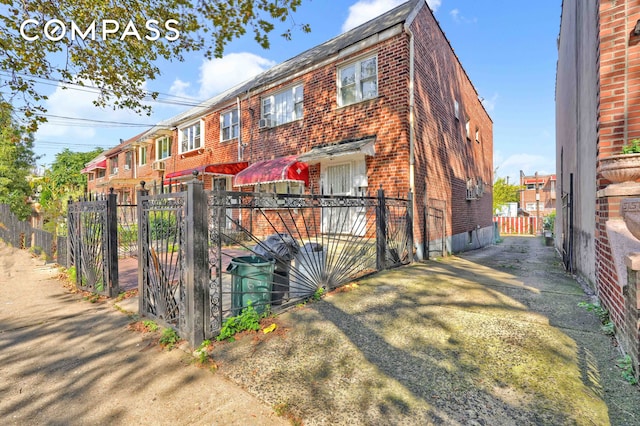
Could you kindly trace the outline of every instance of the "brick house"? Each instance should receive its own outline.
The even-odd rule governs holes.
[[[298,55],[229,90],[183,113],[164,121],[131,141],[147,153],[151,167],[140,168],[137,177],[174,190],[197,171],[206,189],[237,189],[257,191],[346,195],[374,195],[380,187],[389,195],[405,197],[411,189],[414,195],[414,239],[417,258],[427,258],[431,245],[446,244],[446,251],[455,252],[486,245],[493,241],[492,208],[493,157],[492,122],[479,99],[476,91],[425,1],[411,0],[368,22]],[[429,229],[430,210],[437,207],[444,213],[444,234],[435,236]]]
[[[620,184],[609,181],[602,174],[603,161],[621,152],[622,146],[640,135],[640,3],[629,1],[612,1],[586,2],[578,0],[564,0],[558,44],[559,54],[556,83],[556,118],[558,191],[556,234],[562,237],[555,242],[568,269],[595,290],[601,303],[608,311],[616,329],[616,335],[624,351],[631,355],[637,368],[640,355],[638,284],[636,272],[640,267],[634,261],[633,253],[640,252],[640,241],[631,235],[621,215],[620,204],[625,197],[640,197],[640,185],[633,182]]]
[[[556,211],[556,175],[534,175],[528,176],[521,173],[520,180],[520,185],[522,189],[520,192],[520,208],[525,211],[531,216],[540,218],[541,219]]]

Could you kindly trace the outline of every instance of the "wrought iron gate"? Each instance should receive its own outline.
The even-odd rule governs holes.
[[[318,290],[330,290],[368,273],[411,262],[413,258],[412,200],[386,198],[381,189],[377,197],[305,195],[217,191],[204,191],[201,182],[195,180],[186,184],[186,191],[149,196],[145,191],[138,192],[139,312],[175,327],[180,335],[196,346],[204,339],[217,335],[225,318],[237,315],[250,304],[261,312],[291,305],[317,294]],[[327,215],[335,215],[333,228],[329,231],[322,226]],[[357,215],[344,214],[351,210],[358,211]]]
[[[573,255],[573,172],[569,176],[569,192],[562,192],[562,245],[561,249],[562,259],[565,269],[569,272],[574,272]]]
[[[114,297],[119,293],[118,274],[116,201],[116,195],[112,192],[107,195],[89,196],[76,202],[70,201],[68,205],[68,242],[70,257],[69,267],[75,267],[76,279],[76,286],[83,290]]]

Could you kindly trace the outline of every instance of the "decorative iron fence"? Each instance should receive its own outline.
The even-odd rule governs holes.
[[[140,313],[163,321],[174,327],[194,346],[218,334],[224,319],[237,315],[250,304],[258,311],[277,310],[317,294],[319,290],[330,290],[369,273],[410,262],[413,258],[412,199],[386,198],[380,189],[378,197],[358,197],[311,195],[288,195],[222,191],[204,192],[200,182],[190,182],[184,192],[149,196],[142,190],[138,196]]]
[[[99,195],[94,198],[90,195],[75,202],[71,201],[68,204],[67,222],[68,222],[69,267],[74,267],[76,274],[76,286],[83,290],[114,297],[119,293],[118,276],[116,201],[116,195],[112,192],[107,195]]]

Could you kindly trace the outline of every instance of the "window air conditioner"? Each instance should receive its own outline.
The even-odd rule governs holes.
[[[165,169],[165,162],[163,161],[156,161],[152,163],[152,170],[157,171],[164,171]]]
[[[259,128],[268,128],[272,127],[272,124],[271,119],[260,119],[259,122]]]

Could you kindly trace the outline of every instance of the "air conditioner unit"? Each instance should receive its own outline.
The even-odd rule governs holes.
[[[130,166],[127,164],[124,165],[124,170],[130,170]]]
[[[157,171],[164,171],[165,169],[165,162],[163,161],[156,161],[152,163],[152,170]]]
[[[259,128],[268,128],[272,127],[272,124],[271,119],[260,119],[259,122]]]
[[[112,168],[111,174],[117,174],[118,172],[118,167],[113,167],[115,168]]]

